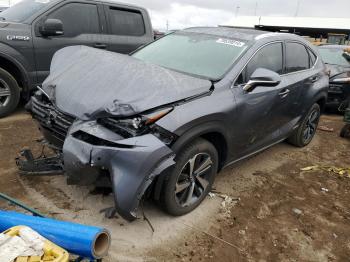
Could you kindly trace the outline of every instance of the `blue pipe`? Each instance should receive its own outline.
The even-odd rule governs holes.
[[[109,232],[105,229],[98,227],[84,225],[52,219],[31,216],[11,211],[0,211],[0,233],[14,226],[27,226],[31,228],[47,239],[71,253],[80,256],[91,259],[99,259],[103,257],[107,254],[110,244],[111,238]]]

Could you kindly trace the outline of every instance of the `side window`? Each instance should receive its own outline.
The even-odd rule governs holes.
[[[56,10],[47,17],[49,18],[58,19],[62,21],[63,25],[64,33],[63,37],[73,37],[77,36],[81,34],[96,34],[100,33],[99,17],[98,15],[97,6],[93,4],[71,3],[63,6]]]
[[[304,45],[298,43],[290,42],[291,43],[286,43],[286,73],[291,73],[303,70],[309,69],[310,67],[310,60],[309,55]]]
[[[279,74],[283,74],[283,47],[282,43],[274,43],[266,46],[259,50],[251,60],[236,81],[236,85],[244,84],[248,82],[251,76],[255,71],[256,69],[261,68],[268,69],[273,71]]]
[[[308,50],[308,51],[310,58],[310,67],[313,67],[315,65],[317,58],[317,56],[310,50]]]
[[[111,33],[115,35],[134,36],[141,36],[145,34],[145,27],[143,18],[142,14],[138,11],[134,10],[119,9],[114,7],[109,7],[108,13],[110,28]]]

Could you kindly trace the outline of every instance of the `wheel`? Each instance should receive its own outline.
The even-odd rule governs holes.
[[[197,139],[180,151],[175,160],[176,164],[175,166],[168,175],[164,182],[160,201],[164,210],[168,213],[175,216],[180,216],[188,213],[197,208],[210,191],[218,169],[218,154],[216,148],[209,142],[203,139]]]
[[[318,104],[314,104],[304,119],[302,123],[294,132],[288,139],[288,142],[298,147],[304,147],[309,144],[312,140],[316,132],[318,125],[320,117],[320,107]]]
[[[350,138],[350,124],[346,124],[342,129],[340,135],[341,137],[346,138]]]
[[[14,111],[18,104],[20,99],[20,89],[17,82],[11,74],[10,74],[6,71],[0,68],[0,118],[8,115],[12,112]]]

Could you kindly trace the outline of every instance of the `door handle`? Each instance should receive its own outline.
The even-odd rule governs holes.
[[[288,96],[290,92],[290,90],[288,89],[284,89],[286,90],[281,91],[279,94],[280,97],[284,98]]]
[[[313,83],[317,82],[319,79],[319,77],[318,76],[314,76],[310,78],[310,81]]]
[[[107,45],[102,43],[95,43],[94,46],[95,48],[102,49],[106,49],[107,47]]]

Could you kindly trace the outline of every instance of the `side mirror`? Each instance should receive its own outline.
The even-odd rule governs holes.
[[[58,36],[63,35],[63,24],[61,20],[57,19],[47,19],[40,27],[39,31],[41,35],[46,36]]]
[[[251,76],[249,81],[248,82],[243,88],[244,91],[250,92],[254,90],[257,86],[264,86],[273,87],[279,85],[281,81],[281,79],[280,75],[270,70],[261,68],[257,68]]]

